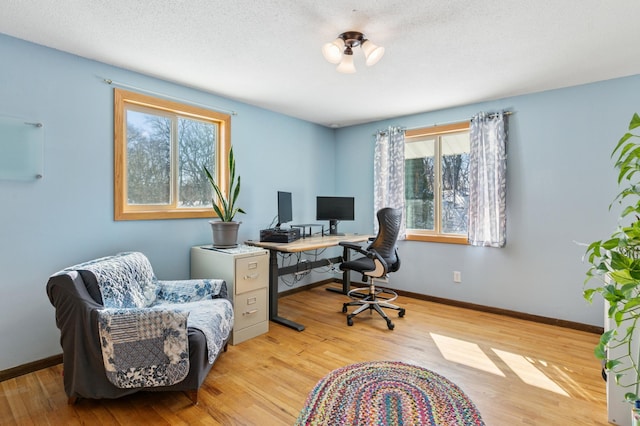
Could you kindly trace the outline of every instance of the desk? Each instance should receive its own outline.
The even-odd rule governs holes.
[[[321,259],[310,262],[299,263],[292,266],[278,267],[277,253],[294,253],[337,246],[343,241],[352,242],[362,242],[368,239],[369,235],[347,234],[342,236],[333,235],[308,237],[289,243],[246,241],[245,244],[268,249],[270,254],[269,265],[269,319],[275,322],[300,331],[304,330],[304,325],[295,322],[278,315],[278,280],[279,276],[312,269],[349,260],[350,252],[346,247],[343,251],[343,256]],[[350,286],[350,273],[346,270],[343,274],[343,286],[342,293],[346,294]]]

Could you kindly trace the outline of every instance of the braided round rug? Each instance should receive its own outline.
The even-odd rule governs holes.
[[[484,424],[478,411],[473,403],[458,386],[444,377],[425,368],[400,362],[378,361],[353,364],[334,370],[318,382],[307,398],[305,405],[297,420],[296,425],[461,425],[468,426]]]

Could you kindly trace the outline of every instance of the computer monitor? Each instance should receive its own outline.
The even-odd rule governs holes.
[[[348,220],[354,220],[354,197],[340,197],[318,196],[316,206],[316,220],[328,220],[330,224],[330,235],[343,235],[338,233],[337,226],[339,221]]]
[[[275,228],[280,228],[281,224],[293,221],[292,220],[292,195],[290,192],[278,191],[278,222]]]

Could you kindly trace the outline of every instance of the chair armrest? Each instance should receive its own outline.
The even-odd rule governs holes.
[[[363,271],[363,276],[365,275],[378,278],[383,277],[389,272],[389,268],[387,263],[385,259],[374,249],[370,249],[365,252],[367,258],[372,260],[374,265],[374,269],[370,270]]]
[[[388,265],[385,259],[374,249],[370,249],[365,253],[367,253],[367,257],[374,260],[375,261],[373,262],[378,261],[381,263],[385,273],[388,271]]]
[[[188,280],[157,280],[159,288],[158,301],[165,301],[175,303],[183,303],[208,299],[217,298],[228,298],[226,282],[221,279],[192,279]]]
[[[338,243],[340,246],[345,247],[356,250],[361,249],[361,244],[352,242],[342,241]]]
[[[366,256],[368,255],[368,251],[364,249],[363,248],[360,244],[351,242],[347,242],[343,241],[344,242],[339,242],[339,246],[341,246],[348,249],[356,251]]]
[[[96,302],[90,295],[78,271],[67,271],[50,277],[46,287],[48,297],[55,310],[56,325],[60,331],[60,342],[63,352],[63,359],[64,373],[63,377],[65,392],[69,398],[89,395],[93,395],[102,390],[106,377],[97,378],[91,373],[103,370],[103,362],[100,341],[98,333],[98,311],[105,308]]]
[[[359,253],[368,258],[373,260],[376,265],[376,270],[380,270],[381,273],[380,276],[387,275],[385,274],[389,271],[387,261],[374,249],[369,247],[365,248],[356,243],[348,242],[339,242],[340,246],[353,250]]]

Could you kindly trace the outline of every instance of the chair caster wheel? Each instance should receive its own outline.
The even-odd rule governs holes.
[[[347,311],[347,304],[344,304],[342,310],[343,313],[346,313]]]
[[[387,325],[389,330],[393,330],[395,326],[394,325],[391,321],[392,320],[387,320]]]
[[[349,318],[348,316],[347,321],[347,325],[349,326],[353,326],[353,322],[352,318]]]
[[[402,318],[403,317],[405,316],[405,309],[400,309],[399,312],[398,316]]]

